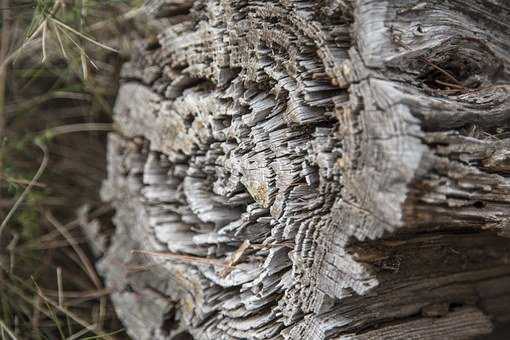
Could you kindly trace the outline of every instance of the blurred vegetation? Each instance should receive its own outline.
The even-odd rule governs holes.
[[[0,312],[0,339],[121,339],[126,338],[108,300],[108,294],[93,267],[94,262],[76,218],[76,209],[85,204],[90,205],[92,217],[109,219],[111,210],[99,201],[98,191],[105,174],[105,132],[112,129],[111,115],[122,60],[141,31],[141,0],[0,0],[1,39],[0,44]]]

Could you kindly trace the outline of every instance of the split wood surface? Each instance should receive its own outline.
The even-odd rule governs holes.
[[[99,264],[119,315],[133,339],[466,339],[491,332],[494,325],[510,321],[510,240],[504,237],[510,235],[510,3],[505,0],[273,0],[152,0],[145,5],[160,31],[156,38],[140,42],[139,52],[124,66],[115,117],[117,132],[109,134],[107,177],[101,195],[116,208],[115,231],[108,244],[102,239],[103,258]]]

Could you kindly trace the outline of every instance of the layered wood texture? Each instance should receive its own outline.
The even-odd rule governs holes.
[[[510,2],[503,0],[452,0],[430,1],[402,0],[320,0],[304,1],[169,0],[147,2],[146,7],[161,33],[139,44],[139,52],[124,66],[115,117],[117,132],[109,135],[109,168],[102,194],[116,209],[116,230],[100,265],[120,317],[133,339],[465,339],[490,332],[494,324],[510,321],[510,241],[503,236],[510,233],[510,19]]]

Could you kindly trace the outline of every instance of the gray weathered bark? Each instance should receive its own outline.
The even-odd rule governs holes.
[[[510,3],[505,0],[282,0],[278,1],[196,0],[148,1],[147,6],[161,30],[157,38],[140,43],[140,52],[124,67],[115,118],[118,130],[109,137],[109,169],[102,196],[116,207],[116,232],[99,266],[109,287],[115,290],[112,301],[133,339],[463,339],[489,333],[494,324],[510,321],[510,241],[503,236],[509,234],[510,214],[510,85]]]

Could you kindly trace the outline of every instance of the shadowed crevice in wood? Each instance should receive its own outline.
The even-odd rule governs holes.
[[[116,233],[99,266],[108,286],[114,290],[113,301],[131,336],[137,339],[278,339],[467,338],[491,332],[493,322],[508,322],[510,299],[510,243],[503,236],[508,234],[509,189],[508,176],[508,77],[510,42],[504,1],[422,2],[407,0],[383,1],[168,1],[148,1],[147,7],[161,28],[157,41],[147,42],[125,67],[114,116],[118,131],[109,135],[109,170],[101,195],[116,208]]]

